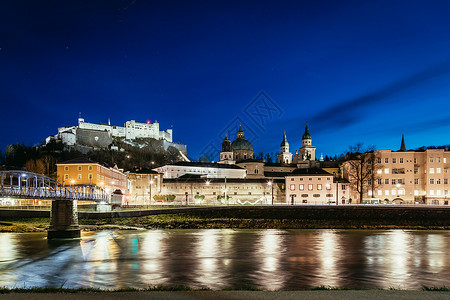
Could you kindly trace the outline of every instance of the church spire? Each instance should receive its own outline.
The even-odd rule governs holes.
[[[404,138],[404,134],[402,131],[402,139],[401,144],[400,151],[406,151],[405,143]]]

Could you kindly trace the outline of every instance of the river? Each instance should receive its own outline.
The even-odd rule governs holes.
[[[111,230],[83,233],[81,240],[58,242],[48,242],[45,233],[0,233],[0,285],[6,287],[42,287],[46,286],[71,288],[86,287],[105,289],[115,289],[128,287],[141,288],[158,285],[184,285],[194,288],[224,289],[253,287],[266,290],[281,290],[308,289],[322,285],[343,288],[422,289],[422,286],[450,286],[450,231],[386,230],[251,230],[209,229],[205,230],[169,230],[123,231]]]

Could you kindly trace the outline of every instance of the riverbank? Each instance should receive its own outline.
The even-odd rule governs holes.
[[[444,299],[449,299],[450,296],[448,292],[412,291],[386,290],[319,290],[315,291],[134,291],[112,292],[86,292],[66,293],[62,292],[56,293],[11,293],[2,295],[2,299],[7,300],[22,300],[61,299],[67,300],[74,299],[146,299],[179,300],[206,299],[229,300],[245,299],[252,300],[265,300],[273,299],[290,300],[299,299],[322,300],[339,300],[366,299],[383,300],[388,298],[391,299],[418,300],[427,299],[431,300]]]
[[[311,209],[293,208],[289,209],[276,207],[256,208],[245,208],[233,207],[228,209],[192,210],[188,212],[175,214],[171,213],[134,217],[96,218],[80,218],[79,223],[82,230],[87,231],[95,231],[107,229],[133,230],[146,229],[270,229],[369,229],[373,230],[394,229],[437,230],[450,230],[450,218],[448,214],[449,210],[444,211],[422,210],[411,211],[403,210],[394,211],[390,210],[380,210],[376,211],[364,210],[349,210],[329,208]],[[27,218],[7,217],[3,216],[0,221],[0,232],[42,232],[48,229],[50,222],[50,218]]]

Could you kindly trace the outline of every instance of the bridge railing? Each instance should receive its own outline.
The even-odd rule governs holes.
[[[50,178],[40,174],[20,171],[0,171],[0,196],[4,197],[25,198],[51,199],[54,200],[74,200],[97,201],[95,202],[103,201],[110,202],[110,196],[100,187],[92,185],[79,185],[67,187]]]

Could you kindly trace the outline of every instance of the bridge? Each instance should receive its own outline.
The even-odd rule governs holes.
[[[51,217],[51,221],[50,228],[48,232],[48,238],[73,238],[80,237],[80,230],[78,225],[77,206],[77,201],[110,202],[110,195],[105,192],[102,188],[94,185],[73,185],[65,186],[53,179],[40,174],[16,170],[14,171],[0,171],[0,197],[4,197],[24,199],[37,199],[52,200]]]
[[[63,200],[76,200],[100,202],[110,202],[110,196],[100,187],[93,185],[73,185],[65,186],[53,179],[40,174],[22,171],[0,171],[1,184],[0,187],[0,197],[5,197],[25,199]]]

